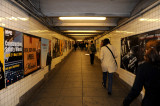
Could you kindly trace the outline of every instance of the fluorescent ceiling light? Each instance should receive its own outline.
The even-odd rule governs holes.
[[[106,17],[59,17],[60,20],[106,20]]]
[[[76,40],[79,41],[84,41],[82,40]]]
[[[70,35],[96,35],[94,34],[67,34]]]
[[[63,32],[100,32],[102,31],[90,30],[68,30],[66,31]]]

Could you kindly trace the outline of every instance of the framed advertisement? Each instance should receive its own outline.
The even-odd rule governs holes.
[[[146,43],[151,40],[160,40],[160,30],[154,30],[156,31],[152,31],[140,34],[127,37],[121,39],[121,68],[122,68],[134,74],[136,74],[137,70],[137,67],[144,62],[145,48]]]
[[[52,49],[53,47],[52,52],[52,58],[55,58],[60,56],[61,55],[60,50],[60,40],[54,37],[52,37]]]
[[[5,79],[4,72],[5,74],[4,69],[4,28],[0,27],[0,90],[4,88],[5,88]]]
[[[49,53],[49,40],[44,38],[41,38],[41,66],[43,67],[47,66],[47,56]]]
[[[33,36],[28,34],[24,34],[23,36],[24,42],[24,46],[23,44],[24,48],[24,74],[25,76],[41,68],[41,39],[38,37]]]
[[[6,86],[7,86],[23,78],[24,77],[23,72],[23,33],[21,32],[9,29],[6,29],[5,27],[4,32],[4,51],[5,67],[5,72],[6,82]]]

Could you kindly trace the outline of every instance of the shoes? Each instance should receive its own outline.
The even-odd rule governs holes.
[[[108,91],[108,95],[111,95],[113,93],[109,92]]]
[[[105,86],[103,81],[102,84],[103,88],[106,88],[106,84]]]

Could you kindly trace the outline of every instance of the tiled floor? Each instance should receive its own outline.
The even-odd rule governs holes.
[[[45,85],[38,94],[39,95],[35,95],[35,96],[31,103],[27,104],[29,106],[122,106],[122,102],[127,93],[125,89],[118,81],[114,79],[113,86],[113,91],[112,95],[108,95],[107,93],[107,89],[102,88],[101,81],[102,83],[102,75],[100,63],[96,60],[94,65],[90,65],[90,56],[85,55],[85,53],[87,52],[78,50],[79,51],[74,52],[73,51],[71,55],[67,60],[66,59],[64,64],[57,73],[52,76],[52,77]],[[136,101],[134,101],[131,106],[141,106],[139,105],[141,104]]]

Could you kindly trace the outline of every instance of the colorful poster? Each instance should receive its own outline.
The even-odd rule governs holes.
[[[54,37],[52,39],[52,49],[53,47],[52,53],[52,57],[55,58],[60,56],[60,40]]]
[[[132,73],[136,74],[137,70],[137,67],[144,62],[145,47],[146,43],[150,40],[160,40],[160,30],[156,30],[154,31],[148,32],[141,34],[136,35],[127,37],[121,39],[121,68],[122,68]]]
[[[37,37],[31,36],[33,35],[28,35],[24,34],[23,39],[24,37],[24,75],[26,75],[30,74],[30,73],[35,71],[41,68],[41,39]]]
[[[5,83],[4,70],[4,30],[1,26],[0,28],[0,90],[4,88],[5,87]]]
[[[60,40],[60,56],[64,55],[63,54],[63,42],[64,41]]]
[[[23,43],[22,36],[23,36],[22,32],[20,32],[8,29],[4,29],[4,50],[5,66],[5,70],[6,82],[6,86],[7,86],[23,78],[24,74],[23,76],[23,53],[22,55],[23,47]]]
[[[47,55],[49,52],[49,40],[47,39],[41,38],[41,66],[43,67],[47,66]]]
[[[68,48],[71,49],[71,41],[68,41]]]

